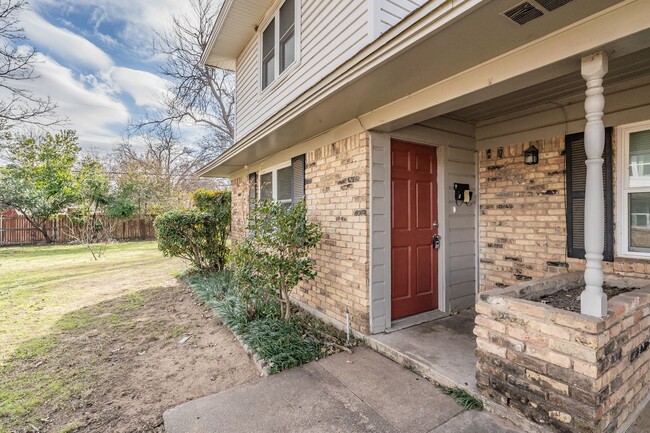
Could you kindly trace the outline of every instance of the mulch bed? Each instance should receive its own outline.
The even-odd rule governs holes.
[[[540,297],[539,301],[559,309],[580,313],[581,309],[581,302],[580,297],[585,287],[584,285],[571,289],[563,289],[552,294]],[[603,288],[605,294],[606,294],[610,300],[612,297],[638,289],[634,287],[628,287],[628,288],[612,286],[605,284]]]

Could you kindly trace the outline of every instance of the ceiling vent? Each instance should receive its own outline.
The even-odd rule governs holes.
[[[567,4],[572,2],[574,0],[536,0],[536,2],[549,11],[553,11]]]
[[[513,21],[521,25],[523,25],[543,15],[543,12],[538,9],[532,4],[528,2],[524,2],[505,12],[504,11],[504,15],[509,18]]]

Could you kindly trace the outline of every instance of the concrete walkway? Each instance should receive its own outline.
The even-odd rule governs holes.
[[[431,321],[388,333],[369,336],[369,344],[372,348],[403,365],[412,365],[417,372],[434,381],[449,387],[458,386],[474,394],[478,394],[476,387],[476,359],[475,355],[476,345],[476,338],[473,334],[475,315],[474,310],[466,310],[455,315]]]
[[[638,417],[635,422],[626,433],[648,433],[650,430],[650,404],[648,404]]]
[[[164,415],[166,433],[269,432],[335,432],[482,433],[515,433],[497,422],[486,412],[465,412],[449,397],[443,394],[431,383],[370,349],[358,347],[353,354],[341,353],[271,377],[265,378],[210,396],[190,402],[169,410]]]

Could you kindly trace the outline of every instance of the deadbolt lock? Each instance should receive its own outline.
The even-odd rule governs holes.
[[[433,237],[432,246],[434,249],[439,250],[441,246],[441,239],[440,235],[436,234]]]

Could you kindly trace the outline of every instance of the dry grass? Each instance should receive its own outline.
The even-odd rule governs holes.
[[[219,326],[189,290],[173,277],[185,267],[181,261],[163,258],[153,242],[110,245],[105,258],[95,262],[82,247],[62,246],[0,249],[0,417],[0,433],[49,432],[63,433],[76,432],[162,432],[162,414],[164,410],[186,401],[220,391],[255,378],[258,372],[226,327]],[[178,342],[183,335],[191,338],[183,345]]]
[[[84,246],[49,246],[0,248],[0,342],[0,362],[8,358],[22,342],[38,337],[46,336],[53,325],[67,313],[142,290],[163,285],[185,267],[180,260],[164,258],[157,249],[155,242],[134,242],[109,245],[105,256],[96,262]]]

